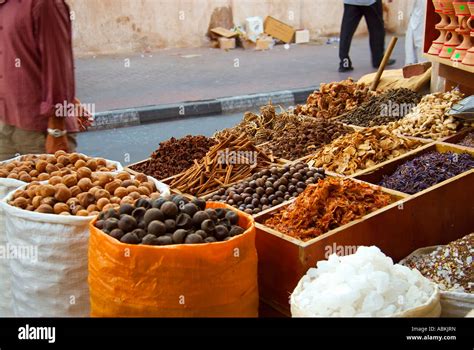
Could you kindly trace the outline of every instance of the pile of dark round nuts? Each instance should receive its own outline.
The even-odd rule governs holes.
[[[309,168],[307,164],[300,162],[292,165],[287,165],[283,167],[272,167],[255,174],[248,180],[236,184],[226,189],[220,189],[211,199],[214,201],[224,202],[249,214],[257,214],[264,210],[268,209],[297,196],[304,191],[307,185],[317,183],[319,179],[323,179],[325,175],[324,169]]]
[[[119,210],[111,209],[99,215],[95,225],[100,230],[123,243],[132,244],[155,245],[192,244],[210,243],[229,240],[235,236],[240,235],[246,231],[238,225],[239,217],[237,212],[226,208],[206,209],[206,201],[198,198],[190,200],[180,195],[174,195],[166,198],[162,197],[154,200],[142,199],[138,200],[135,205],[127,204],[121,205]]]

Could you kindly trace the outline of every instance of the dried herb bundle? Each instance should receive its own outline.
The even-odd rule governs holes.
[[[360,170],[365,169],[385,161],[401,155],[422,145],[421,141],[409,139],[392,134],[385,126],[366,129],[345,135],[335,140],[318,151],[308,162],[309,165],[315,167],[323,167],[327,170],[346,175],[351,175]]]
[[[340,82],[334,82],[320,85],[320,90],[314,92],[308,97],[306,105],[298,105],[295,110],[295,114],[315,117],[328,118],[333,118],[355,108],[364,102],[368,100],[369,97],[373,95],[368,86],[364,84],[355,83],[351,78]]]
[[[470,122],[461,122],[446,114],[452,106],[462,99],[463,94],[456,90],[444,93],[435,93],[424,96],[414,110],[404,118],[387,126],[395,133],[410,136],[433,139],[435,140],[455,134],[458,130],[464,126],[470,126]]]
[[[159,144],[158,149],[151,155],[151,159],[137,165],[130,167],[134,171],[140,172],[158,179],[164,179],[178,174],[186,170],[194,164],[194,159],[198,160],[204,157],[211,147],[218,142],[214,139],[203,136],[193,136],[189,135],[181,139],[172,138]]]
[[[244,179],[264,168],[268,167],[274,160],[272,155],[267,153],[255,146],[253,142],[249,140],[245,134],[238,136],[231,135],[214,146],[210,149],[206,156],[199,160],[194,160],[194,165],[187,170],[176,177],[170,183],[170,187],[185,193],[197,196],[203,196],[217,190],[222,186],[228,185]]]
[[[266,220],[265,225],[293,237],[306,241],[311,239],[366,215],[391,203],[391,196],[365,183],[360,183],[350,179],[327,178],[314,185],[309,185],[303,193],[288,207],[277,212],[270,218]]]
[[[349,112],[340,119],[343,123],[365,127],[383,125],[401,119],[411,112],[411,110],[420,102],[420,96],[415,92],[409,89],[403,88],[392,89],[377,96],[373,96],[366,102]]]
[[[409,194],[414,194],[471,169],[474,168],[474,158],[467,153],[459,154],[450,152],[442,153],[434,151],[422,155],[399,166],[395,172],[389,176],[384,176],[380,184],[381,186]]]

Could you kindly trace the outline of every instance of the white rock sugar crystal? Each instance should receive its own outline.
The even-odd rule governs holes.
[[[350,317],[389,316],[425,304],[433,293],[435,288],[434,284],[421,275],[419,271],[410,269],[404,266],[393,263],[392,259],[384,255],[378,247],[360,247],[354,255],[340,257],[335,254],[331,255],[327,261],[321,261],[317,263],[317,268],[311,268],[303,278],[302,289],[294,292],[292,296],[294,303],[303,310],[306,316],[335,316]]]

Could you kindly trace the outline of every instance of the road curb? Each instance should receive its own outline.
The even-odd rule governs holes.
[[[314,86],[312,87],[253,94],[238,96],[220,98],[209,100],[194,101],[172,104],[168,104],[113,110],[97,113],[95,115],[94,122],[89,130],[102,130],[122,127],[133,126],[169,120],[203,116],[244,111],[265,105],[270,101],[275,105],[293,105],[304,103],[309,95],[318,88]]]

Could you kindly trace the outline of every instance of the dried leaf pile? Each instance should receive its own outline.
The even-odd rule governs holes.
[[[463,98],[463,94],[457,90],[443,93],[435,93],[424,96],[414,110],[404,118],[389,125],[390,130],[398,134],[417,137],[432,139],[436,140],[442,138],[455,134],[458,130],[464,126],[470,126],[469,122],[462,122],[446,115],[451,107]]]
[[[370,98],[373,94],[367,85],[356,83],[351,79],[348,79],[340,82],[334,82],[320,85],[320,90],[314,92],[309,96],[305,105],[298,105],[295,110],[295,114],[315,117],[328,118],[333,118],[355,108]]]
[[[260,108],[260,114],[255,114],[250,112],[246,112],[242,121],[236,126],[218,132],[213,136],[220,139],[227,137],[231,134],[236,135],[240,135],[243,133],[252,141],[257,145],[270,141],[277,135],[285,131],[293,129],[298,129],[298,127],[306,118],[302,116],[297,116],[291,112],[282,110],[279,114],[275,110],[275,106],[270,104]]]
[[[369,100],[358,107],[350,111],[338,120],[344,123],[364,127],[383,125],[400,119],[406,116],[420,101],[420,96],[415,92],[406,88],[400,88],[398,89],[392,89],[387,91],[382,94],[376,96],[372,96]]]
[[[405,137],[392,134],[385,126],[366,129],[342,136],[319,150],[311,159],[307,161],[310,166],[317,167],[322,167],[326,170],[345,175],[351,175],[360,170],[366,169],[382,162],[392,159],[421,146],[421,141],[409,139]]]
[[[194,159],[198,160],[204,157],[211,147],[218,142],[214,139],[203,136],[193,136],[189,135],[180,139],[172,138],[159,144],[158,149],[152,154],[150,159],[142,163],[129,167],[135,171],[140,172],[158,179],[164,179],[178,174],[186,170],[194,164]]]
[[[474,148],[474,132],[469,132],[459,143],[458,141],[458,145]]]
[[[309,185],[303,193],[288,207],[277,212],[270,218],[266,220],[265,224],[274,229],[288,235],[304,241],[309,240],[366,215],[391,203],[391,196],[367,184],[361,183],[348,179],[327,178],[314,185]]]
[[[269,166],[274,160],[272,155],[255,146],[253,142],[244,134],[239,136],[231,135],[225,139],[221,139],[218,144],[212,147],[206,155],[200,160],[194,160],[194,165],[170,181],[170,187],[185,193],[197,196],[203,196],[213,192],[223,186],[240,181],[248,177],[252,174]]]

